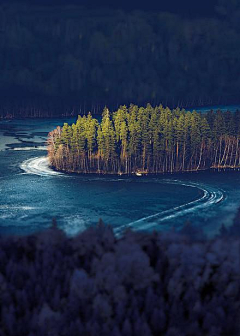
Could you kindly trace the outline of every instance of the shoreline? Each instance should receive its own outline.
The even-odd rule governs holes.
[[[85,172],[66,170],[61,169],[57,169],[53,166],[49,166],[53,171],[70,175],[86,176],[87,175],[91,176],[112,177],[112,176],[119,177],[134,177],[138,178],[151,177],[156,177],[166,175],[181,175],[194,174],[206,172],[216,173],[227,172],[236,172],[236,173],[240,171],[240,167],[232,168],[234,167],[212,167],[204,169],[179,171],[169,172],[147,173],[138,172],[142,175],[137,175],[137,172],[132,173],[130,174],[126,173],[106,172]]]
[[[76,109],[73,113],[71,107],[69,113],[67,108],[61,113],[52,113],[52,111],[48,113],[44,113],[40,115],[38,114],[33,115],[30,113],[23,114],[13,113],[5,114],[0,112],[0,121],[6,121],[30,119],[55,119],[70,118],[74,118],[80,115],[86,115],[87,117],[88,111],[91,109],[89,105],[89,108],[82,109]],[[200,111],[203,109],[205,109],[209,111],[218,109],[223,110],[227,107],[234,108],[232,112],[236,112],[240,107],[240,101],[233,101],[231,102],[220,103],[218,102],[209,104],[191,105],[182,105],[178,107],[191,111],[193,110]],[[104,108],[104,104],[102,104],[102,108],[100,108],[97,112],[92,114],[102,116],[102,109]],[[125,105],[130,105],[127,101]],[[169,105],[173,108],[174,106]]]

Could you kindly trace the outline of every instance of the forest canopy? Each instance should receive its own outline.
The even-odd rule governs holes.
[[[206,114],[200,114],[195,111],[191,112],[178,108],[171,110],[160,105],[153,107],[149,104],[144,108],[132,104],[128,107],[120,106],[117,111],[111,113],[105,106],[101,121],[94,118],[90,112],[87,116],[79,116],[76,122],[71,125],[64,123],[63,127],[58,127],[48,134],[48,154],[51,165],[57,169],[68,172],[88,173],[141,174],[153,174],[169,172],[194,171],[212,168],[219,169],[240,168],[240,112],[233,113],[220,111],[215,112],[211,111]]]
[[[84,335],[93,336],[136,336],[168,336],[239,335],[239,278],[240,274],[239,261],[239,220],[236,226],[238,233],[230,236],[222,235],[218,238],[210,241],[194,240],[186,235],[179,235],[172,232],[163,234],[159,233],[150,234],[129,232],[121,239],[116,239],[111,228],[102,226],[91,228],[73,238],[68,238],[59,229],[50,229],[36,235],[21,237],[0,237],[0,258],[1,266],[0,281],[1,313],[0,334],[9,336],[24,335],[40,336],[45,335],[74,336]]]
[[[41,104],[46,101],[65,102],[82,106],[99,112],[106,105],[116,109],[120,102],[127,104],[133,102],[140,105],[150,102],[155,105],[161,102],[169,106],[185,106],[218,103],[226,103],[238,100],[240,85],[239,79],[240,67],[240,41],[239,18],[240,8],[238,2],[221,0],[217,9],[217,16],[206,18],[183,18],[175,14],[159,12],[143,12],[139,11],[125,12],[118,10],[84,9],[80,7],[68,6],[47,7],[22,5],[0,5],[0,59],[1,67],[0,86],[1,106],[8,102],[22,102],[37,101]]]

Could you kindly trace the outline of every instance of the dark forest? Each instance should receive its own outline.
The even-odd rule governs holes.
[[[170,106],[195,106],[205,104],[237,102],[239,96],[240,50],[239,3],[235,1],[221,1],[212,17],[183,17],[179,15],[156,11],[145,12],[138,10],[127,12],[115,9],[85,9],[78,6],[34,6],[30,7],[26,4],[0,5],[0,59],[1,65],[0,88],[1,98],[0,115],[10,117],[15,115],[28,116],[44,116],[83,113],[90,109],[94,113],[100,113],[105,104],[114,109],[120,104],[145,104],[149,102],[155,105],[161,103]]]
[[[26,335],[33,336],[51,335],[62,336],[77,336],[81,335],[92,336],[193,336],[239,336],[239,237],[239,218],[237,218],[235,230],[225,231],[216,239],[204,242],[197,231],[198,239],[194,239],[194,229],[187,229],[180,235],[169,233],[162,234],[156,233],[149,234],[128,232],[122,239],[117,240],[110,227],[91,228],[73,238],[68,238],[60,230],[53,228],[38,234],[25,237],[0,237],[0,263],[1,267],[0,280],[1,315],[0,334],[6,336]]]

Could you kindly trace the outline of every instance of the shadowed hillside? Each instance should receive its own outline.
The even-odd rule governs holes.
[[[125,12],[118,10],[93,10],[70,6],[55,6],[46,7],[22,5],[0,5],[0,59],[1,65],[0,88],[0,114],[7,115],[18,114],[32,116],[56,114],[86,112],[89,108],[94,113],[99,112],[106,103],[110,108],[115,108],[120,102],[142,104],[149,102],[156,104],[162,102],[169,106],[185,106],[218,103],[226,103],[238,100],[240,85],[239,79],[240,67],[240,32],[238,22],[240,10],[237,2],[221,1],[222,5],[218,7],[216,15],[208,18],[183,18],[175,14],[159,12],[143,12],[139,11]]]

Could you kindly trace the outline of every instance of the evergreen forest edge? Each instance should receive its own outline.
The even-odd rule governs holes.
[[[48,155],[50,163],[56,170],[79,173],[121,174],[151,174],[180,172],[204,170],[212,168],[217,169],[240,169],[240,110],[233,113],[229,111],[210,111],[206,114],[202,114],[195,111],[191,112],[178,108],[171,110],[160,105],[154,107],[149,104],[144,108],[132,104],[128,107],[120,106],[116,112],[111,112],[105,106],[100,123],[90,112],[87,116],[78,116],[77,122],[70,125],[64,123],[63,127],[58,127],[48,134]]]

